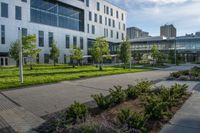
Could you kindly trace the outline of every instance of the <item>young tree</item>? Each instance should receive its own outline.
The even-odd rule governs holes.
[[[130,60],[131,58],[131,46],[127,38],[125,41],[124,39],[122,43],[121,43],[119,56],[121,60],[124,64],[124,68],[125,70],[126,66]]]
[[[99,70],[101,71],[103,70],[102,65],[104,58],[109,58],[110,56],[109,44],[105,39],[105,37],[98,37],[100,38],[96,38],[95,43],[94,43],[92,48],[91,49],[91,55],[93,59],[96,63],[99,63]]]
[[[75,48],[77,49],[73,49],[71,52],[71,58],[73,61],[73,67],[74,69],[75,65],[74,61],[76,61],[79,66],[81,60],[83,60],[83,54],[80,48]]]
[[[52,59],[54,63],[54,67],[56,64],[56,62],[60,54],[60,50],[59,49],[56,45],[55,41],[54,40],[52,46],[51,44],[52,47],[50,51],[50,59]]]
[[[154,61],[154,63],[158,63],[157,62],[161,54],[160,51],[159,51],[157,46],[155,45],[154,44],[151,50],[151,55]]]
[[[9,51],[9,53],[10,57],[14,59],[16,62],[16,67],[19,67],[19,50],[20,52],[19,44],[18,40],[12,43],[11,44]]]
[[[30,35],[26,36],[23,36],[22,39],[23,51],[24,55],[28,57],[29,59],[30,66],[30,70],[34,69],[33,68],[32,65],[33,59],[36,59],[37,55],[38,54],[39,54],[41,50],[37,48],[36,43],[36,36],[34,35]]]

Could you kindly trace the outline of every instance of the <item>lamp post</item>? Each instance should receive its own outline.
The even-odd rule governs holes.
[[[21,28],[18,28],[19,42],[19,58],[20,72],[20,81],[22,85],[23,83],[23,60],[22,47],[22,35]]]

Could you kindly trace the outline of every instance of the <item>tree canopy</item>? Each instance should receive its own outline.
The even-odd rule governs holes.
[[[102,70],[102,65],[103,61],[105,58],[109,58],[110,56],[109,44],[107,40],[106,41],[105,37],[100,37],[96,38],[96,39],[91,49],[90,48],[91,54],[91,55],[93,59],[95,62],[100,64],[99,66],[99,70]]]
[[[53,60],[54,64],[54,66],[55,66],[59,56],[60,56],[60,51],[58,47],[57,48],[56,43],[54,40],[52,45],[51,43],[51,45],[52,47],[50,51],[50,59]]]

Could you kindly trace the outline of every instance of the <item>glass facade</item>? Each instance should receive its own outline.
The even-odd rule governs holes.
[[[57,1],[47,0],[31,0],[31,21],[33,22],[60,27],[78,31],[84,31],[84,10],[71,6],[67,4],[62,3]]]

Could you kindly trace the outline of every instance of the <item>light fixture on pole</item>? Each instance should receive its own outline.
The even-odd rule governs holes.
[[[18,28],[19,42],[19,58],[20,72],[20,81],[22,85],[23,83],[23,60],[22,47],[22,35],[21,28]]]

